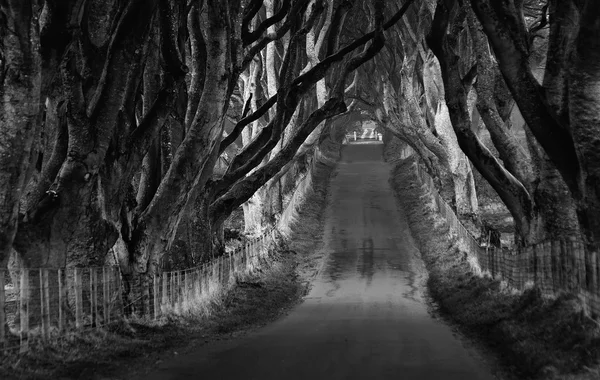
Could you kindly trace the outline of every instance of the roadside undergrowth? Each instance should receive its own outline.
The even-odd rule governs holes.
[[[173,316],[157,321],[132,320],[115,324],[104,330],[89,330],[73,333],[52,339],[48,342],[33,339],[29,353],[21,355],[13,351],[0,356],[0,379],[45,379],[52,378],[77,379],[127,378],[145,373],[161,362],[213,341],[225,339],[245,333],[275,320],[300,301],[306,288],[296,273],[297,264],[294,255],[274,253],[252,274],[237,278],[235,286],[227,293],[213,299],[203,305],[201,312],[179,316]]]
[[[505,282],[473,275],[465,254],[458,247],[455,237],[451,236],[443,220],[435,213],[431,198],[424,187],[418,185],[409,159],[398,164],[394,170],[392,182],[399,200],[408,216],[411,230],[420,247],[424,260],[429,271],[428,287],[431,295],[438,305],[440,313],[469,337],[481,342],[495,353],[505,367],[521,379],[599,379],[598,364],[600,356],[600,330],[598,324],[583,315],[582,309],[575,296],[565,294],[555,299],[542,296],[537,289],[530,289],[523,292],[518,292],[507,287]]]
[[[311,181],[299,196],[290,215],[291,224],[286,228],[289,234],[286,239],[281,239],[268,257],[263,259],[251,274],[243,275],[236,278],[235,284],[228,292],[214,295],[210,300],[204,300],[190,308],[194,312],[181,315],[175,315],[156,321],[131,320],[113,325],[108,329],[78,331],[46,341],[32,340],[29,353],[21,355],[14,350],[0,356],[0,379],[46,379],[50,378],[71,379],[120,379],[144,376],[160,363],[214,341],[228,339],[251,331],[279,318],[297,304],[308,291],[311,280],[316,275],[323,260],[323,253],[319,248],[322,233],[323,211],[327,203],[327,188],[339,154],[339,144],[330,143],[325,151],[312,165],[309,174]]]
[[[288,252],[295,255],[298,264],[297,271],[305,286],[308,293],[312,281],[318,274],[326,258],[326,254],[322,248],[322,239],[324,231],[324,215],[330,198],[329,187],[331,180],[336,174],[337,163],[340,158],[342,145],[329,139],[321,143],[320,154],[313,155],[313,160],[307,172],[306,177],[302,179],[302,184],[298,186],[286,213],[285,218],[280,222],[279,230],[284,232]]]

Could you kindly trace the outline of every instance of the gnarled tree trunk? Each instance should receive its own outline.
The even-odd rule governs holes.
[[[19,203],[26,184],[28,169],[32,160],[33,144],[37,135],[42,107],[41,91],[42,81],[42,60],[40,48],[40,28],[37,16],[41,10],[42,2],[35,0],[11,0],[0,3],[0,11],[3,17],[0,38],[2,51],[0,57],[0,98],[2,102],[0,113],[0,268],[4,265],[12,248],[13,240],[17,231]]]

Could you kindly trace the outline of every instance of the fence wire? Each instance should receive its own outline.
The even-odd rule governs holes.
[[[532,286],[539,288],[542,293],[548,295],[556,295],[566,292],[578,295],[587,314],[593,317],[600,316],[600,261],[596,252],[586,253],[582,242],[574,238],[545,241],[528,247],[508,250],[487,245],[482,247],[477,240],[464,226],[452,208],[446,203],[437,190],[431,177],[421,165],[415,164],[415,173],[418,180],[431,196],[437,212],[446,223],[450,232],[455,235],[469,256],[469,261],[476,272],[504,280],[513,288],[522,290]]]
[[[88,328],[105,328],[111,323],[133,316],[142,318],[157,319],[170,313],[183,313],[192,311],[202,302],[230,288],[235,282],[236,276],[251,272],[257,268],[260,260],[268,255],[268,246],[274,239],[274,229],[263,236],[248,242],[242,247],[195,268],[165,272],[151,276],[138,276],[124,280],[117,266],[82,268],[77,267],[57,268],[26,268],[15,270],[0,269],[0,352],[18,348],[22,352],[27,352],[31,336],[46,338],[63,334],[68,330]]]

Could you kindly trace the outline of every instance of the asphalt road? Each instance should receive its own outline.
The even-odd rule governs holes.
[[[423,298],[423,266],[409,231],[405,217],[399,212],[388,181],[391,168],[381,159],[382,145],[350,145],[345,147],[338,171],[330,186],[331,201],[325,215],[324,248],[329,255],[304,302],[296,307],[284,318],[246,337],[199,350],[162,364],[158,371],[145,379],[291,379],[378,379],[461,380],[494,379],[488,369],[465,347],[448,326],[430,316]]]

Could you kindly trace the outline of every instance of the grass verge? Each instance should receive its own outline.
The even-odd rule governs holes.
[[[323,211],[327,203],[327,187],[335,166],[326,160],[311,166],[313,182],[309,193],[304,195],[293,218],[296,222],[291,228],[290,244],[279,247],[278,252],[262,262],[261,267],[254,274],[237,279],[236,285],[226,294],[201,307],[196,315],[173,317],[156,322],[132,321],[113,326],[108,330],[76,332],[66,336],[57,337],[49,342],[35,341],[26,355],[12,354],[0,356],[0,379],[115,379],[139,377],[153,369],[158,364],[212,342],[237,336],[262,326],[280,317],[300,301],[308,291],[311,281],[317,273],[325,256],[320,249],[322,231]]]
[[[30,352],[21,356],[14,352],[0,357],[0,379],[85,379],[128,378],[148,372],[156,365],[170,358],[216,340],[226,339],[250,331],[278,318],[298,302],[305,293],[306,287],[295,272],[297,264],[295,254],[273,254],[256,273],[238,279],[236,285],[226,294],[207,305],[202,315],[173,317],[156,322],[131,321],[112,326],[107,330],[76,332],[53,339],[49,342],[33,341]]]
[[[397,165],[394,171],[393,184],[401,204],[408,216],[412,233],[419,245],[429,273],[428,286],[430,294],[437,304],[441,315],[452,322],[466,335],[482,343],[494,352],[504,366],[521,379],[600,379],[598,363],[600,358],[600,329],[598,324],[584,316],[576,297],[566,294],[554,299],[544,297],[535,289],[519,292],[509,289],[504,282],[485,277],[478,277],[471,272],[465,253],[460,251],[440,216],[433,211],[432,199],[428,196],[424,187],[418,186],[410,162],[406,161]]]

